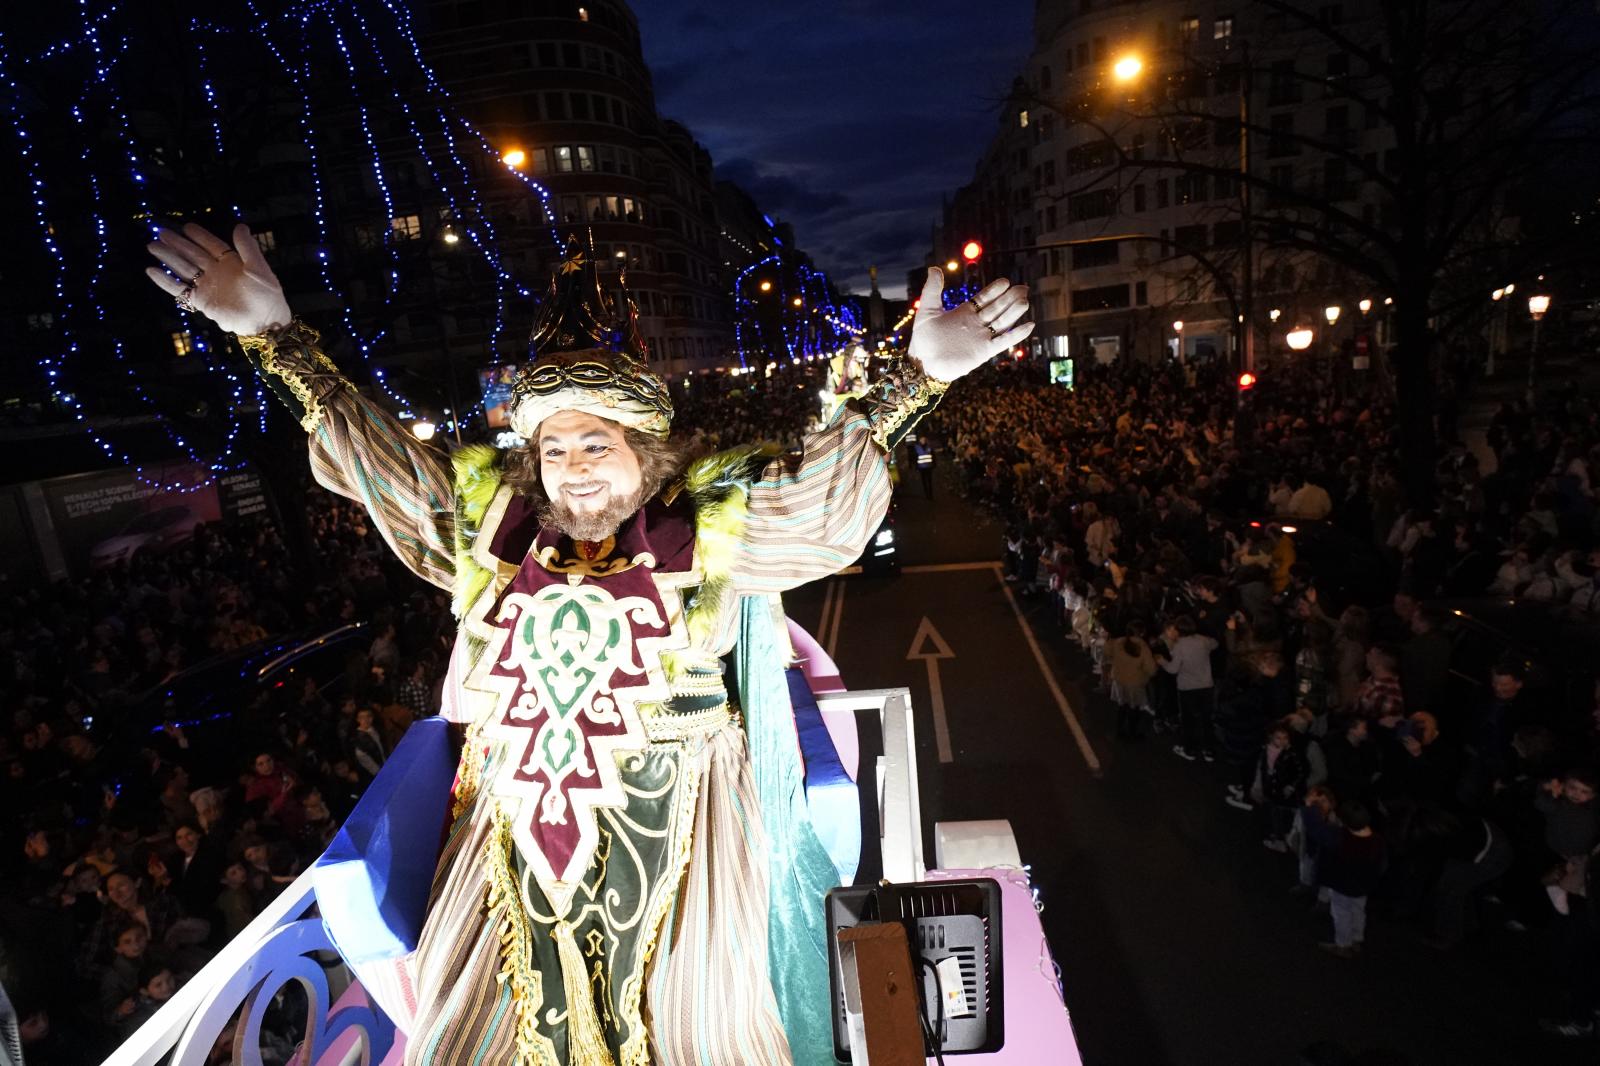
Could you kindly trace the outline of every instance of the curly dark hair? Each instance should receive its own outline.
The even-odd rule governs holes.
[[[669,481],[681,472],[686,460],[685,450],[671,439],[623,426],[624,441],[639,459],[644,500],[650,499]],[[503,460],[503,482],[517,493],[542,502],[547,499],[540,478],[538,453],[533,441],[525,445],[508,451]]]

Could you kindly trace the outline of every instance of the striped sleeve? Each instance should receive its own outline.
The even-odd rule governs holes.
[[[847,406],[832,425],[805,438],[800,455],[782,455],[768,462],[751,488],[746,527],[733,576],[739,590],[749,593],[777,593],[834,573],[854,562],[885,515],[892,493],[884,449],[874,440],[870,418]]]
[[[407,568],[431,584],[447,590],[453,588],[455,519],[452,483],[448,458],[418,441],[394,417],[350,388],[323,399],[322,416],[311,433],[310,459],[314,477],[324,488],[363,504],[386,543]]]

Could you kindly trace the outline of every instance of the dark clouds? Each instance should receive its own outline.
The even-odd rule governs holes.
[[[803,5],[749,5],[722,1],[640,0],[635,7],[661,113],[684,123],[711,152],[719,174],[745,186],[765,211],[794,223],[798,242],[845,288],[866,292],[868,266],[876,263],[885,292],[900,296],[906,271],[921,263],[943,194],[966,182],[997,121],[997,105],[1029,48],[1032,4],[1017,0],[982,5],[934,0],[916,7],[865,0],[814,0]]]

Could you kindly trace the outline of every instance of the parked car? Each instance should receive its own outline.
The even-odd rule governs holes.
[[[90,551],[90,565],[94,568],[101,568],[130,561],[137,553],[148,551],[163,552],[189,542],[201,520],[188,506],[176,505],[147,512],[134,519],[116,534],[96,544]]]
[[[892,501],[883,519],[854,565],[846,569],[844,573],[859,573],[871,576],[889,576],[899,572],[900,566],[896,526],[896,507]]]
[[[356,623],[269,640],[208,659],[186,669],[164,683],[134,697],[127,708],[108,721],[96,723],[96,732],[107,742],[132,746],[143,744],[170,725],[181,726],[190,743],[195,763],[205,766],[214,755],[225,774],[233,769],[241,748],[270,740],[270,714],[276,701],[297,699],[306,678],[315,679],[322,694],[336,708],[341,699],[350,657],[365,652],[370,639],[367,623]],[[259,706],[267,713],[258,719],[244,713]]]

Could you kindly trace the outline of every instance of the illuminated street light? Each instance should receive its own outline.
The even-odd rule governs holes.
[[[960,269],[960,263],[955,259],[950,259],[945,263],[945,268],[948,273],[954,273]]]
[[[1369,314],[1374,302],[1369,298],[1364,298],[1358,302],[1358,308],[1363,315]]]
[[[1172,323],[1173,331],[1181,334],[1184,328],[1184,322],[1181,320],[1177,320]]]
[[[1285,340],[1288,346],[1295,351],[1303,351],[1310,347],[1314,339],[1314,332],[1309,327],[1301,327],[1286,333]]]
[[[1500,301],[1506,294],[1506,290],[1503,288],[1496,288],[1491,294],[1491,299],[1494,301]]]
[[[1539,321],[1548,311],[1551,301],[1550,295],[1537,294],[1528,297],[1528,306],[1529,312],[1534,321]]]
[[[1342,312],[1342,308],[1336,304],[1325,308],[1324,313],[1326,320],[1331,327],[1337,322]]]
[[[803,307],[803,298],[796,296],[792,301],[793,306],[798,307]]]
[[[771,280],[762,280],[759,284],[759,288],[762,293],[770,292],[773,286]]]
[[[1271,322],[1276,323],[1281,316],[1281,310],[1277,308],[1274,308],[1269,311],[1269,318]]]
[[[425,420],[418,420],[412,424],[412,431],[416,438],[421,441],[430,441],[435,435],[436,427],[433,422]]]
[[[460,236],[452,230],[446,230],[442,237],[443,242],[448,245],[454,245],[460,242]]]
[[[1112,70],[1114,78],[1119,82],[1124,83],[1131,82],[1141,74],[1143,69],[1143,61],[1136,55],[1129,54],[1121,57],[1115,61]]]
[[[505,165],[513,169],[520,169],[527,161],[527,154],[521,148],[513,148],[505,151],[501,158]]]
[[[1512,284],[1508,284],[1504,289],[1504,293],[1509,296],[1514,293],[1516,288],[1514,283]]]

